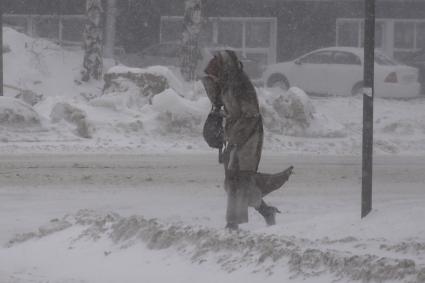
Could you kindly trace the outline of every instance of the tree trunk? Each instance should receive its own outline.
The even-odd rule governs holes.
[[[201,53],[199,47],[199,35],[201,27],[201,0],[185,0],[185,10],[183,26],[182,48],[181,53],[181,72],[183,77],[186,81],[195,80],[195,72],[197,65],[198,61],[201,57]]]
[[[101,0],[87,0],[86,5],[87,16],[86,23],[83,36],[84,38],[84,45],[85,53],[83,65],[82,76],[82,81],[88,81],[92,78],[97,80],[101,79],[103,66],[102,51],[103,44],[102,40],[103,30],[102,26],[103,20],[103,11],[102,7]]]
[[[107,8],[105,24],[106,28],[105,37],[105,51],[104,53],[106,58],[114,58],[115,41],[116,29],[116,0],[108,0],[107,3]]]

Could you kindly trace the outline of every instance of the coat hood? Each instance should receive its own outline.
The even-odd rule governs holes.
[[[242,64],[237,57],[236,53],[231,50],[221,50],[223,51],[218,51],[210,61],[205,69],[205,73],[210,76],[217,78],[219,82],[224,83],[228,83],[234,80],[243,70]]]

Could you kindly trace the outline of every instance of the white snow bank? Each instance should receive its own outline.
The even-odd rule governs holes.
[[[140,90],[135,83],[129,80],[125,79],[119,79],[119,86],[120,90],[113,91],[104,93],[102,96],[94,98],[88,102],[91,106],[108,108],[118,112],[125,112],[127,109],[140,110],[144,105],[148,103],[151,98],[150,96],[145,96],[140,94]]]
[[[76,134],[84,138],[91,138],[93,129],[87,120],[85,112],[78,108],[71,105],[67,103],[57,103],[53,108],[50,117],[53,123],[57,123],[63,120],[76,125]]]
[[[118,256],[132,262],[131,250],[140,250],[141,242],[146,249],[179,257],[193,265],[206,265],[210,268],[215,267],[227,274],[243,270],[249,273],[260,274],[274,282],[280,276],[272,276],[275,272],[280,273],[284,272],[286,278],[305,280],[314,279],[314,282],[330,282],[336,280],[350,282],[358,280],[366,282],[423,282],[425,278],[425,265],[416,264],[414,260],[369,254],[359,250],[344,251],[334,248],[358,241],[354,238],[348,238],[337,241],[322,240],[316,241],[269,234],[257,234],[244,231],[233,233],[192,225],[182,225],[178,223],[162,223],[156,219],[146,219],[141,216],[123,217],[115,213],[100,214],[89,210],[81,210],[75,215],[68,215],[60,219],[54,219],[47,225],[43,226],[36,232],[19,235],[9,242],[9,249],[3,252],[3,256],[10,254],[14,260],[18,260],[21,246],[35,250],[43,249],[49,241],[55,246],[55,252],[61,251],[62,258],[70,259],[88,252],[97,253],[104,257],[102,263]],[[385,250],[397,249],[402,247],[387,245],[380,247]],[[51,278],[54,273],[43,271]],[[29,245],[26,241],[39,239]],[[98,242],[102,242],[102,248],[98,247]],[[132,274],[138,274],[133,269]],[[50,256],[50,260],[56,257]]]
[[[145,68],[133,68],[122,65],[118,65],[113,67],[108,70],[108,73],[127,74],[125,73],[144,74],[152,74],[160,76],[165,77],[170,87],[180,94],[182,94],[186,92],[184,84],[182,80],[178,78],[177,74],[173,72],[170,68],[162,66],[153,66]]]
[[[23,89],[28,89],[40,94],[55,95],[66,94],[75,90],[75,86],[74,79],[78,77],[82,60],[82,52],[76,52],[66,51],[56,44],[44,39],[35,39],[18,32],[10,28],[3,28],[3,35],[5,43],[10,46],[12,52],[4,53],[4,79],[6,95],[14,95],[13,91],[6,86],[9,85]]]
[[[204,107],[208,105],[209,101],[206,97],[197,101],[191,101],[181,97],[177,93],[170,89],[169,89],[154,97],[152,102],[153,108],[159,112],[162,112],[166,111],[171,113],[175,115],[181,115],[179,114],[187,115],[195,113],[205,116],[205,110],[209,109]]]
[[[208,112],[209,106],[209,102],[207,98],[201,99],[197,101],[191,101],[181,97],[171,89],[170,89],[154,97],[152,103],[152,108],[158,113],[157,120],[163,134],[167,135],[167,134],[172,133],[185,134],[195,136],[200,136],[202,126]]]
[[[0,97],[0,126],[5,126],[10,127],[13,129],[22,130],[26,128],[40,127],[40,118],[38,114],[30,105],[23,102],[17,99],[5,97]]]
[[[48,40],[31,38],[10,28],[3,28],[5,46],[10,46],[10,52],[4,53],[4,71],[5,93],[6,97],[15,97],[18,93],[15,89],[29,90],[41,97],[42,101],[36,97],[28,99],[42,120],[44,140],[49,140],[49,152],[53,146],[60,150],[68,148],[66,142],[75,142],[69,150],[74,151],[78,148],[95,151],[110,148],[132,150],[165,152],[165,150],[184,151],[188,149],[209,150],[201,135],[202,124],[209,110],[209,103],[201,82],[185,83],[177,72],[167,67],[157,66],[141,69],[118,66],[110,68],[108,72],[144,74],[154,74],[166,79],[169,88],[154,93],[160,97],[153,103],[153,95],[142,96],[140,86],[124,79],[119,81],[119,89],[103,93],[104,81],[94,81],[87,83],[78,83],[83,55],[82,50],[74,51],[66,50]],[[346,97],[310,98],[301,89],[293,88],[286,92],[275,89],[257,88],[265,129],[264,150],[277,150],[288,153],[327,154],[360,154],[362,119],[362,104],[358,97]],[[375,101],[375,140],[377,153],[392,154],[410,154],[425,153],[425,115],[423,111],[425,99],[421,98],[413,101],[379,100]],[[75,140],[74,127],[53,123],[49,115],[57,103],[67,103],[85,112],[87,119],[96,130],[92,135],[92,142],[84,139]],[[29,132],[25,137],[24,133],[15,139],[37,141],[39,136]],[[8,143],[6,147],[0,147],[2,151],[20,150],[22,145]],[[40,147],[34,143],[25,145],[22,149],[32,151]],[[143,135],[141,139],[132,129]]]
[[[266,129],[277,134],[299,137],[323,138],[330,137],[345,137],[344,127],[326,114],[318,113],[315,108],[311,99],[306,95],[304,91],[295,87],[293,87],[286,92],[278,88],[264,89],[259,89],[260,104]]]

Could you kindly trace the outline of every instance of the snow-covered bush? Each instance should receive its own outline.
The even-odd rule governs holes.
[[[43,99],[43,95],[35,93],[35,92],[28,90],[21,90],[18,95],[15,96],[15,98],[19,99],[32,106],[33,106],[39,102]]]
[[[40,118],[37,112],[29,105],[17,99],[6,97],[0,97],[0,125],[14,128],[19,129],[31,127],[40,127]]]
[[[119,112],[124,111],[127,109],[131,109],[139,111],[145,104],[149,103],[152,97],[151,95],[144,95],[139,87],[132,81],[128,79],[124,78],[116,78],[113,83],[111,87],[101,96],[90,100],[90,103],[92,106],[109,108],[115,111]]]
[[[123,66],[114,66],[104,75],[105,83],[102,96],[91,100],[90,104],[94,106],[110,108],[116,111],[122,111],[128,108],[133,110],[140,111],[143,106],[147,104],[152,104],[152,98],[156,95],[170,88],[174,89],[182,89],[182,85],[179,81],[168,68],[159,66],[151,67],[145,69],[135,68],[131,68]]]
[[[67,103],[57,103],[53,108],[50,117],[53,123],[56,123],[64,120],[77,126],[76,133],[79,136],[86,138],[91,138],[92,127],[90,125],[87,120],[85,112]]]
[[[153,109],[158,113],[157,120],[161,130],[165,133],[186,133],[188,134],[193,133],[200,134],[203,121],[208,113],[209,106],[209,102],[207,98],[201,99],[197,101],[191,101],[179,96],[174,90],[169,89],[154,97],[152,103]]]
[[[312,102],[302,89],[294,87],[285,92],[278,88],[266,89],[259,89],[259,95],[260,105],[266,130],[274,133],[292,136],[307,137],[341,137],[345,136],[344,127],[323,114],[317,113]]]
[[[138,87],[139,91],[139,95],[150,98],[155,95],[162,92],[169,87],[168,81],[164,76],[151,73],[143,69],[116,67],[112,67],[104,76],[105,83],[104,90],[104,94],[113,93],[120,93],[128,91],[128,86],[130,82]]]
[[[286,93],[286,97],[282,96],[276,99],[273,106],[276,111],[281,118],[291,119],[302,126],[307,127],[309,126],[313,118],[315,111],[314,107],[307,95],[300,88],[293,87]]]
[[[277,133],[297,136],[302,134],[309,126],[313,118],[314,108],[306,94],[301,90],[297,88],[292,88],[286,92],[276,88],[271,89],[262,89],[259,96],[260,98],[261,111],[263,115],[266,129]]]

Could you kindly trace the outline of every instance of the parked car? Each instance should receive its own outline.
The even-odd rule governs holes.
[[[340,95],[345,96],[358,94],[362,92],[363,84],[363,48],[347,47],[330,47],[313,51],[302,56],[293,61],[275,64],[268,66],[263,74],[263,81],[267,87],[271,87],[278,86],[286,89],[292,86],[297,86],[311,94],[317,94]],[[381,52],[375,50],[375,96],[380,97],[402,98],[415,97],[419,95],[420,87],[418,80],[418,69],[398,63]]]
[[[422,89],[421,93],[425,95],[425,48],[424,48],[408,55],[402,59],[402,62],[406,64],[407,65],[412,66],[418,68],[419,72],[418,76],[418,80],[421,85],[421,89]]]
[[[176,67],[180,67],[180,56],[181,44],[178,42],[163,42],[148,47],[140,52],[128,54],[123,54],[118,57],[118,61],[124,65],[131,67],[135,67],[142,68],[150,66],[157,65]],[[201,54],[202,58],[197,67],[196,73],[199,77],[203,75],[203,71],[211,57],[213,52],[220,49],[229,49],[222,46],[222,48],[216,46],[209,48],[201,48]],[[259,64],[247,58],[243,58],[240,54],[239,57],[243,64],[245,70],[251,77],[256,78],[262,77]]]

